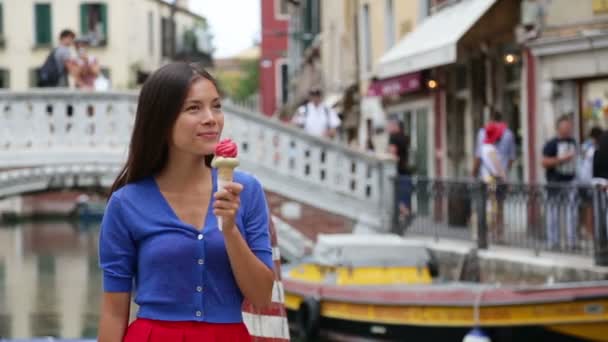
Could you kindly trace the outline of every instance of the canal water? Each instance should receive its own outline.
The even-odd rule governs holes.
[[[48,222],[44,223],[29,223],[10,226],[0,226],[0,338],[25,338],[47,336],[69,338],[96,338],[97,328],[101,289],[101,275],[97,263],[97,254],[98,224],[80,225],[63,222]]]
[[[7,226],[0,225],[0,341],[4,338],[27,338],[47,336],[66,338],[96,339],[99,314],[102,279],[98,264],[98,222],[87,225],[67,222],[38,222]],[[131,313],[133,319],[137,309],[133,303]]]

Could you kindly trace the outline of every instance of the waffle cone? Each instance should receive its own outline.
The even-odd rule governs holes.
[[[218,179],[225,181],[231,181],[233,180],[234,168],[228,167],[221,167],[223,168],[218,168]]]

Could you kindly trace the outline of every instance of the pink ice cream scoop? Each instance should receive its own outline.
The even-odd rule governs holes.
[[[237,157],[238,151],[237,145],[231,139],[224,139],[215,147],[215,156],[211,164],[212,167],[217,168],[218,181],[218,189],[222,189],[227,182],[232,182],[233,178],[234,170],[239,164],[239,161]],[[222,228],[222,218],[218,216],[218,226],[221,231]]]
[[[231,158],[235,158],[237,157],[238,149],[237,145],[230,139],[225,139],[221,141],[220,141],[216,147],[215,150],[215,155],[218,157]]]

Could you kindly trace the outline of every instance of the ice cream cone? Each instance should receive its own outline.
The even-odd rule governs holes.
[[[225,157],[216,155],[211,164],[211,166],[217,169],[217,189],[218,191],[224,188],[225,184],[233,181],[234,170],[239,164],[238,158],[234,157]],[[217,220],[218,224],[218,229],[222,231],[222,218],[218,216]]]
[[[227,181],[232,181],[233,179],[234,169],[230,168],[221,168],[223,169],[218,169],[218,180]]]

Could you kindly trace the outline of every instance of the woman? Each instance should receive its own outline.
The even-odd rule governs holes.
[[[89,44],[87,40],[82,38],[75,41],[75,46],[77,53],[76,61],[77,65],[76,71],[74,76],[76,88],[94,91],[96,79],[101,75],[100,68],[97,58],[96,58],[88,53],[88,48]]]
[[[234,180],[217,192],[217,172],[209,166],[224,125],[224,116],[216,83],[207,72],[185,63],[172,63],[163,67],[150,76],[141,90],[127,163],[113,185],[112,192],[101,226],[99,248],[104,290],[99,331],[99,342],[137,341],[246,341],[251,339],[242,321],[241,307],[244,296],[255,306],[267,306],[270,302],[273,284],[272,257],[268,228],[268,213],[263,191],[258,181],[249,175],[235,171]],[[139,306],[138,319],[128,326],[130,294],[134,288],[136,294],[135,301]],[[218,216],[222,218],[222,230],[217,229]]]
[[[506,172],[500,160],[499,154],[496,146],[500,141],[506,129],[506,124],[494,122],[486,125],[485,130],[485,138],[480,150],[480,160],[481,158],[480,172],[481,180],[488,185],[487,219],[493,242],[502,242],[504,232],[503,225],[504,219],[503,210],[503,206],[505,191],[504,183],[507,178]]]

